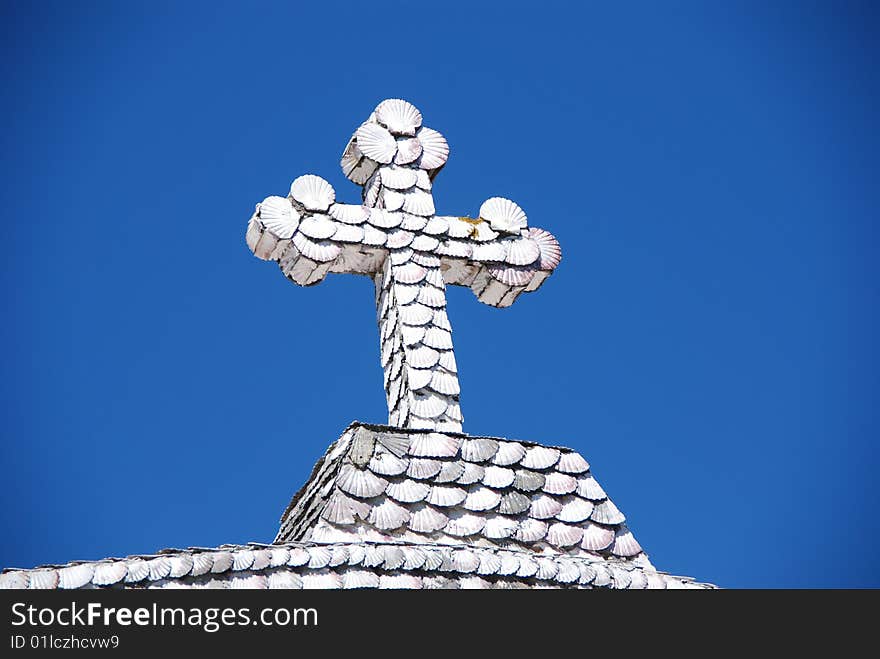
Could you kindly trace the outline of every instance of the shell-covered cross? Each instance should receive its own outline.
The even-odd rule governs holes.
[[[469,286],[481,302],[497,307],[509,307],[521,293],[537,290],[561,261],[560,245],[548,231],[528,227],[526,215],[515,202],[494,196],[483,203],[476,218],[436,215],[431,183],[447,161],[450,148],[442,134],[422,125],[422,115],[412,104],[400,99],[384,100],[352,136],[340,160],[345,175],[362,188],[362,205],[337,204],[333,187],[317,175],[303,175],[293,181],[288,197],[271,196],[257,204],[246,233],[247,244],[258,258],[278,262],[284,275],[302,287],[317,284],[329,273],[363,274],[374,278],[384,380],[390,424],[398,427],[461,431],[460,391],[446,304],[445,285]]]

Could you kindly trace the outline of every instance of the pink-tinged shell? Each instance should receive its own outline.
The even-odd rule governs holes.
[[[525,286],[530,282],[534,275],[534,271],[518,267],[503,265],[490,265],[488,270],[492,278],[508,286]]]
[[[373,506],[368,519],[369,523],[381,530],[389,531],[394,530],[406,525],[410,518],[410,513],[408,509],[394,502],[393,500],[386,498],[381,504]]]
[[[397,142],[388,130],[375,123],[367,122],[359,127],[355,134],[358,148],[364,155],[378,163],[385,164],[391,163],[397,151]]]
[[[423,233],[430,235],[441,236],[447,233],[449,225],[447,218],[436,216],[432,216],[427,222],[423,229]]]
[[[642,548],[633,535],[626,527],[622,527],[617,530],[611,551],[614,555],[626,558],[636,556],[642,552]]]
[[[432,216],[435,212],[434,202],[431,193],[415,188],[403,193],[404,198],[403,203],[403,210],[407,213],[427,217]]]
[[[527,235],[536,242],[540,250],[539,267],[543,270],[551,271],[555,269],[561,261],[562,255],[561,248],[557,240],[548,232],[542,229],[536,228],[530,228]]]
[[[584,499],[577,497],[568,497],[564,500],[562,508],[556,516],[557,519],[564,522],[577,523],[582,522],[588,519],[592,513],[594,507],[592,503]]]
[[[559,458],[560,452],[556,449],[540,446],[534,446],[527,449],[526,453],[521,461],[521,465],[528,469],[547,469],[555,465]]]
[[[301,232],[297,232],[293,237],[292,242],[300,253],[304,256],[318,263],[328,263],[335,260],[341,252],[340,246],[336,243],[325,240],[319,241],[315,241],[309,238]]]
[[[569,494],[575,491],[577,486],[577,480],[573,477],[569,475],[556,472],[552,472],[546,475],[546,479],[543,488],[544,491],[550,494],[559,495]]]
[[[557,522],[549,525],[546,538],[549,543],[558,547],[570,547],[580,543],[583,536],[583,528],[572,526],[559,522]]]
[[[457,377],[453,374],[436,371],[431,375],[430,388],[439,393],[448,396],[460,394],[460,386]]]
[[[422,281],[425,277],[427,273],[427,269],[413,262],[409,262],[402,266],[393,268],[394,279],[398,282],[406,284],[414,284]]]
[[[525,454],[525,448],[521,443],[510,441],[499,442],[499,448],[492,460],[493,463],[500,466],[507,466],[515,464],[519,462]]]
[[[485,511],[495,508],[501,500],[501,494],[488,488],[481,486],[475,486],[469,491],[467,496],[462,505],[468,510],[476,512]]]
[[[486,524],[481,535],[493,539],[503,539],[508,538],[514,535],[518,528],[518,522],[508,517],[497,515],[487,519]]]
[[[410,231],[421,231],[428,222],[428,218],[407,213],[402,213],[403,217],[400,226],[404,229]]]
[[[434,485],[425,500],[429,503],[439,507],[450,507],[459,505],[467,497],[467,492],[462,488],[451,485]]]
[[[433,318],[433,310],[429,307],[427,307],[416,302],[404,305],[399,308],[399,318],[403,324],[420,326],[428,324]],[[420,267],[414,264],[407,264],[404,268],[411,266]],[[395,273],[397,277],[397,270]]]
[[[506,262],[515,266],[524,266],[532,264],[540,258],[540,249],[538,245],[534,240],[524,237],[520,237],[511,241],[506,256]]]
[[[403,216],[399,213],[385,209],[375,208],[371,208],[368,220],[369,224],[384,229],[390,229],[398,226],[401,222]]]
[[[501,197],[493,197],[482,203],[478,216],[487,221],[494,230],[510,233],[517,233],[527,227],[527,217],[525,213],[514,201]]]
[[[437,475],[440,471],[443,464],[440,460],[420,458],[412,458],[410,462],[407,472],[408,477],[419,479],[430,479]]]
[[[537,519],[548,519],[556,516],[562,510],[562,504],[556,499],[545,494],[543,494],[533,497],[529,515]]]
[[[299,227],[299,231],[303,234],[314,240],[322,240],[327,239],[334,235],[338,225],[334,222],[324,215],[311,215],[303,218],[300,222]]]
[[[416,185],[417,175],[417,170],[404,167],[390,166],[382,166],[379,171],[382,184],[387,188],[395,190],[406,190]]]
[[[556,466],[557,471],[568,474],[580,474],[589,470],[589,465],[585,459],[579,454],[575,452],[563,452]]]
[[[298,227],[300,215],[293,207],[288,198],[276,196],[269,196],[258,205],[257,214],[261,223],[279,239],[290,239]]]
[[[290,196],[308,210],[322,212],[326,212],[335,201],[335,192],[331,184],[319,176],[308,174],[296,178],[291,185]]]
[[[600,503],[595,504],[591,519],[595,522],[608,525],[614,525],[621,524],[625,521],[625,517],[615,505],[608,498]]]
[[[411,517],[407,527],[418,533],[430,533],[441,529],[445,527],[448,521],[448,517],[443,513],[435,508],[424,504],[418,504],[413,507]]]
[[[521,542],[531,543],[541,540],[546,536],[548,525],[546,522],[531,518],[528,518],[521,521],[518,529],[514,537]]]
[[[607,494],[591,474],[587,473],[579,478],[576,491],[578,495],[594,501],[598,501],[607,498]]]
[[[404,503],[413,503],[423,501],[430,491],[430,486],[422,482],[408,479],[405,479],[399,482],[390,483],[386,489],[386,495],[395,500]]]
[[[394,163],[398,165],[406,165],[414,162],[422,155],[422,145],[416,137],[409,138],[397,138],[397,153],[394,157]]]
[[[442,255],[457,258],[470,258],[473,252],[473,246],[469,243],[459,240],[447,239],[440,244],[437,249],[438,253]]]
[[[494,465],[485,466],[485,470],[482,482],[485,486],[500,489],[506,488],[512,484],[516,473],[511,469]]]
[[[423,152],[419,161],[420,168],[427,170],[431,170],[438,169],[446,163],[449,153],[449,147],[447,142],[441,133],[427,127],[423,127],[416,132],[416,136],[421,144]]]
[[[449,458],[457,455],[462,439],[439,433],[417,434],[412,438],[409,451],[410,455],[421,457],[436,457]]]
[[[358,469],[351,465],[344,464],[340,468],[336,481],[337,485],[346,493],[362,498],[367,498],[377,496],[385,491],[388,484],[387,480],[378,476],[367,470]]]
[[[395,135],[404,136],[414,136],[422,123],[422,115],[414,105],[402,99],[386,99],[375,108],[375,117],[377,121]]]

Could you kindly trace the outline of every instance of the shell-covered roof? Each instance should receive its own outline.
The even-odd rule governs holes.
[[[357,543],[303,543],[226,545],[216,548],[198,548],[165,550],[159,554],[45,567],[28,570],[7,570],[0,574],[0,589],[84,589],[103,588],[126,589],[167,588],[290,589],[348,589],[369,588],[392,589],[583,588],[654,589],[711,587],[686,578],[668,575],[630,562],[585,556],[542,556],[521,550],[461,545],[430,545],[407,543]]]
[[[642,549],[625,524],[625,518],[594,477],[586,460],[575,451],[521,441],[353,423],[318,463],[308,483],[295,496],[283,516],[276,541],[346,542],[355,540],[454,543],[631,560],[649,565]]]

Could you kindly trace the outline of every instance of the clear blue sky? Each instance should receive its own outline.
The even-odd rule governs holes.
[[[359,199],[337,164],[349,135],[383,97],[408,98],[451,143],[451,159],[434,186],[440,214],[474,214],[487,196],[509,196],[561,240],[565,260],[546,286],[505,311],[483,306],[464,288],[449,293],[467,431],[569,446],[583,452],[659,568],[732,587],[880,586],[878,306],[878,24],[871,3],[629,2],[625,3],[448,3],[4,2],[1,24],[2,118],[2,443],[0,567],[150,552],[164,547],[272,540],[280,514],[317,459],[351,420],[386,420],[371,281],[336,275],[315,288],[299,289],[247,251],[243,230],[257,200],[287,191],[292,178],[311,171],[329,179],[344,202]]]

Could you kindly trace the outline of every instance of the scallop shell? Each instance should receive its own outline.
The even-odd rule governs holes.
[[[411,350],[407,351],[407,361],[412,368],[423,369],[429,369],[436,365],[439,358],[438,352],[425,346],[420,346]]]
[[[448,220],[442,217],[434,216],[427,220],[427,222],[422,230],[425,234],[439,236],[447,233],[449,225]]]
[[[448,519],[445,514],[433,507],[422,504],[418,504],[413,508],[408,527],[412,530],[418,533],[430,533],[441,529],[446,526]]]
[[[410,103],[401,99],[388,99],[383,101],[376,107],[375,114],[376,120],[390,131],[393,135],[413,136],[422,123],[422,116],[418,109]]]
[[[400,326],[402,339],[405,346],[412,346],[420,342],[424,335],[426,328],[417,326],[402,325]]]
[[[581,576],[581,573],[577,563],[571,559],[563,557],[556,560],[559,568],[558,572],[555,578],[557,582],[567,584],[573,583],[579,580]]]
[[[468,574],[476,571],[480,564],[480,560],[477,554],[470,550],[464,549],[460,549],[452,552],[452,570],[461,573]]]
[[[237,571],[247,570],[252,568],[254,560],[254,553],[250,549],[234,552],[232,570]],[[169,574],[170,572],[170,563],[169,565]]]
[[[401,548],[396,546],[386,546],[384,549],[384,561],[382,567],[387,570],[395,570],[401,567],[405,563],[406,558]]]
[[[368,464],[369,469],[375,473],[384,476],[394,476],[399,475],[405,472],[408,466],[408,462],[392,454],[382,451],[380,452],[376,451]]]
[[[427,127],[423,127],[416,132],[416,136],[421,144],[422,148],[422,153],[419,163],[420,168],[427,170],[432,170],[441,168],[447,161],[449,153],[449,147],[447,142],[441,133]]]
[[[445,329],[451,332],[451,327],[445,309],[441,309],[434,310],[433,324],[438,327]],[[449,370],[454,372],[457,370],[455,364],[454,355],[450,354],[448,363],[444,363],[441,359],[441,365]]]
[[[342,576],[342,588],[347,589],[378,588],[380,583],[380,576],[371,570],[359,569],[354,570],[346,570]]]
[[[392,265],[397,266],[403,265],[411,259],[413,252],[410,248],[406,247],[402,247],[404,248],[392,249],[390,256]]]
[[[385,232],[376,228],[368,224],[364,226],[364,236],[363,241],[365,245],[374,246],[384,246],[387,236]]]
[[[500,513],[512,515],[518,515],[524,512],[530,508],[531,504],[530,498],[520,492],[512,491],[504,495],[499,505],[498,509]]]
[[[499,446],[498,450],[492,459],[493,463],[500,466],[508,466],[519,462],[525,454],[525,448],[521,443],[510,441],[499,442]]]
[[[548,519],[556,516],[562,510],[562,503],[556,499],[545,494],[541,494],[532,498],[532,501],[529,515],[537,519]]]
[[[462,462],[464,469],[461,475],[458,477],[457,482],[466,485],[476,483],[482,480],[485,470],[483,466],[470,462]]]
[[[96,565],[92,581],[95,585],[104,586],[112,585],[120,582],[126,577],[128,570],[126,564],[120,561],[111,561],[113,562],[100,563]],[[183,574],[188,574],[192,568],[192,560],[190,557],[190,562],[189,569]],[[31,588],[34,588],[34,577],[32,574],[31,583]]]
[[[482,480],[483,484],[489,487],[500,489],[508,487],[513,483],[515,475],[514,471],[508,468],[491,465],[485,468],[484,475]]]
[[[408,479],[405,479],[399,482],[390,483],[386,489],[386,494],[394,500],[404,503],[412,503],[424,500],[430,490],[430,486],[424,483]]]
[[[380,589],[391,589],[395,590],[410,589],[422,589],[422,579],[417,576],[409,574],[384,574],[380,576]]]
[[[555,468],[560,472],[568,474],[579,474],[589,470],[589,465],[581,455],[575,452],[566,452],[561,455]]]
[[[533,270],[503,265],[497,266],[494,265],[487,268],[492,278],[508,286],[519,287],[526,286],[532,279],[534,275]]]
[[[558,547],[570,547],[580,543],[583,536],[583,528],[572,526],[559,522],[549,525],[546,538],[549,543]]]
[[[428,328],[423,339],[423,343],[427,346],[440,350],[452,350],[453,346],[452,342],[451,333],[447,330],[432,326]]]
[[[372,507],[368,521],[378,529],[387,531],[397,529],[405,525],[409,521],[410,515],[409,510],[390,499],[386,498],[381,504]]]
[[[336,573],[325,570],[309,572],[302,575],[302,584],[303,589],[313,589],[317,590],[338,589],[342,587],[342,577]]]
[[[167,556],[159,556],[149,560],[147,562],[149,570],[149,578],[151,581],[155,581],[166,578],[169,575],[171,566],[170,561]],[[233,570],[234,566],[234,560],[233,563]]]
[[[292,242],[300,253],[304,256],[318,263],[328,263],[336,259],[342,251],[338,244],[325,240],[319,241],[315,241],[309,238],[301,232],[297,232],[293,237]]]
[[[613,544],[610,551],[615,555],[627,558],[635,556],[642,552],[642,548],[628,529],[624,526],[617,530]]]
[[[430,479],[437,475],[441,469],[443,464],[440,460],[419,458],[412,458],[406,473],[412,478],[421,479]]]
[[[527,217],[523,210],[514,202],[502,197],[494,197],[485,201],[481,206],[479,212],[479,217],[487,221],[494,230],[511,233],[517,233],[523,229],[527,228]]]
[[[501,558],[496,554],[483,551],[480,554],[480,561],[476,573],[483,575],[492,575],[496,574],[501,565]]]
[[[539,564],[536,560],[526,556],[522,556],[518,563],[518,567],[513,570],[519,578],[527,578],[534,577],[539,570]],[[504,569],[503,564],[501,569]]]
[[[410,262],[404,265],[393,269],[394,279],[399,282],[407,284],[414,284],[422,281],[427,273],[427,269],[412,262]],[[417,324],[425,324],[423,323],[414,323]]]
[[[417,284],[408,285],[404,284],[396,284],[394,289],[397,303],[401,305],[408,305],[412,303],[417,299],[422,287],[421,285]]]
[[[513,486],[517,489],[526,492],[532,492],[542,488],[545,481],[545,476],[537,472],[521,469],[516,472],[515,478]]]
[[[291,185],[290,195],[307,209],[313,211],[326,212],[335,201],[335,192],[331,184],[319,176],[309,174],[298,177]]]
[[[431,178],[428,172],[422,169],[417,170],[417,177],[416,186],[423,190],[428,191],[432,191],[432,185]]]
[[[399,226],[402,219],[402,216],[398,213],[385,209],[371,208],[368,220],[370,224],[376,227],[387,229]]]
[[[592,503],[584,499],[577,497],[568,497],[564,502],[561,510],[556,516],[557,519],[564,522],[578,523],[588,519],[592,513],[594,507]]]
[[[496,231],[493,230],[487,222],[480,222],[473,226],[473,230],[469,236],[471,240],[478,242],[494,241],[499,235]]]
[[[548,526],[546,522],[531,518],[528,518],[521,521],[514,537],[521,542],[531,543],[542,540],[546,535]]]
[[[460,386],[458,382],[458,378],[454,375],[449,373],[445,373],[441,371],[436,371],[431,374],[430,388],[437,392],[448,396],[460,394]]]
[[[12,585],[5,583],[0,583],[0,589],[14,588],[47,589],[54,589],[58,588],[59,576],[56,569],[35,569],[27,575],[22,572],[8,572],[2,576],[20,581],[18,585]],[[95,575],[92,581],[97,585],[110,585],[116,583],[125,577],[127,570],[124,562],[112,562],[95,565]]]
[[[339,223],[336,223],[336,230],[332,237],[334,241],[358,244],[363,242],[364,232],[363,227]]]
[[[542,229],[536,228],[531,228],[528,232],[528,237],[535,241],[540,250],[539,267],[543,270],[551,271],[555,269],[561,261],[562,255],[561,249],[557,240],[548,232]]]
[[[362,198],[364,202],[364,205],[371,208],[377,205],[379,194],[382,189],[380,176],[378,171],[376,171],[373,176],[370,177],[364,185],[364,189],[362,192]]]
[[[445,412],[448,404],[445,397],[431,393],[422,393],[413,391],[411,395],[410,406],[410,412],[422,418],[434,418],[439,416]]]
[[[441,263],[440,257],[433,253],[414,252],[413,257],[413,261],[424,267],[432,269],[439,270]],[[440,280],[445,289],[445,282],[443,282],[442,273],[440,275]],[[431,273],[429,270],[429,276]]]
[[[86,563],[59,568],[58,573],[58,589],[76,589],[81,588],[90,582],[94,573],[94,565]]]
[[[437,250],[439,254],[446,256],[458,258],[470,258],[473,252],[473,246],[469,243],[458,240],[447,239],[440,244]]]
[[[337,203],[332,205],[329,210],[329,215],[337,221],[352,225],[361,224],[369,218],[370,209],[362,205],[344,204]]]
[[[439,240],[431,236],[423,234],[419,234],[413,241],[412,245],[413,249],[422,252],[432,252],[436,250],[439,245]]]
[[[423,457],[452,457],[456,455],[461,442],[461,439],[439,433],[430,433],[417,435],[412,438],[409,453],[414,456]]]
[[[321,517],[335,524],[349,525],[355,523],[353,500],[344,494],[336,487],[333,492],[328,498],[326,503],[321,513]]]
[[[388,189],[384,189],[382,197],[382,206],[386,211],[393,212],[399,211],[402,209],[405,199],[404,193],[396,190]]]
[[[470,462],[483,462],[492,458],[498,450],[500,444],[496,441],[488,438],[472,438],[464,441],[461,448],[461,458]]]
[[[513,519],[499,515],[490,517],[486,522],[482,534],[484,536],[493,539],[501,539],[508,538],[514,535],[518,528],[518,523]]]
[[[458,505],[466,498],[467,493],[464,489],[450,485],[434,485],[425,501],[438,507],[449,507]]]
[[[400,249],[408,246],[413,241],[414,233],[397,228],[388,232],[388,236],[386,242],[387,247],[391,249]]]
[[[323,240],[329,238],[335,234],[338,225],[324,215],[315,215],[311,216],[307,216],[301,220],[298,231],[315,240]]]
[[[427,217],[435,214],[435,206],[431,193],[418,189],[414,189],[403,193],[403,210],[408,213]]]
[[[355,133],[358,149],[367,157],[381,164],[387,164],[391,163],[397,151],[397,142],[388,130],[375,123],[367,122],[359,127]]]
[[[529,469],[546,469],[553,466],[559,460],[560,452],[556,449],[540,446],[534,446],[526,450],[526,454],[521,461],[522,466]]]
[[[471,237],[476,230],[476,225],[484,223],[480,220],[473,220],[469,218],[455,217],[449,217],[447,220],[447,231],[450,238],[461,239],[466,239]]]
[[[537,243],[533,239],[521,237],[510,242],[506,257],[507,263],[516,266],[525,266],[533,263],[540,258],[540,249]]]
[[[407,213],[403,213],[403,218],[401,222],[401,228],[411,231],[421,231],[428,222],[428,218],[422,216],[414,215]]]
[[[456,537],[465,537],[478,534],[484,528],[486,521],[483,516],[463,511],[454,511],[449,514],[449,521],[444,531],[449,534]]]
[[[648,583],[647,576],[640,570],[632,570],[630,573],[631,578],[630,589],[648,589]]]
[[[258,215],[262,224],[277,237],[281,239],[290,239],[297,228],[299,223],[300,215],[293,207],[287,198],[276,196],[269,196],[258,205]]]
[[[397,153],[394,157],[394,163],[398,165],[406,165],[414,162],[422,155],[422,146],[419,140],[414,137],[405,137],[401,138],[397,138]]]
[[[589,473],[578,479],[578,483],[576,491],[579,496],[595,501],[599,501],[608,497],[604,490],[594,478]]]
[[[457,461],[445,461],[440,471],[437,475],[434,480],[435,483],[444,483],[457,481],[462,475],[465,469],[464,463]]]
[[[407,453],[410,441],[408,435],[387,432],[376,435],[376,442],[386,449],[394,455],[401,458]]]
[[[474,486],[469,492],[463,503],[463,507],[471,511],[477,512],[489,510],[496,507],[501,499],[501,494],[484,486]]]
[[[624,516],[610,499],[606,499],[600,503],[596,504],[593,512],[591,516],[592,520],[598,523],[610,525],[622,524],[625,520]]]
[[[484,262],[493,262],[504,263],[508,247],[508,243],[499,241],[500,242],[493,242],[479,243],[474,245],[472,251],[472,257],[476,260]]]
[[[139,558],[126,560],[127,574],[125,578],[125,583],[137,583],[147,578],[149,574],[149,566],[147,562]],[[227,552],[217,552],[212,554],[212,564],[211,571],[214,572],[214,566],[218,561],[222,563],[218,572],[222,572],[228,570],[232,562],[232,556]],[[225,562],[228,557],[228,563]]]
[[[336,480],[336,484],[346,493],[363,498],[373,497],[383,493],[388,485],[388,481],[374,474],[370,471],[358,469],[351,465],[343,465],[340,468]]]
[[[404,167],[397,167],[393,166],[384,166],[379,169],[380,173],[381,183],[387,188],[395,190],[406,190],[416,185],[417,177],[417,170]]]
[[[401,306],[399,310],[399,315],[400,319],[403,324],[420,326],[425,325],[433,320],[433,310],[416,302]],[[400,269],[395,269],[395,275],[398,276]],[[420,267],[414,264],[409,264],[403,268],[411,266]],[[433,363],[436,363],[436,359],[433,359]],[[426,366],[418,366],[423,368]]]
[[[572,476],[556,472],[553,472],[546,475],[546,479],[543,488],[544,491],[550,494],[559,495],[569,494],[575,491],[577,486],[577,480]]]

